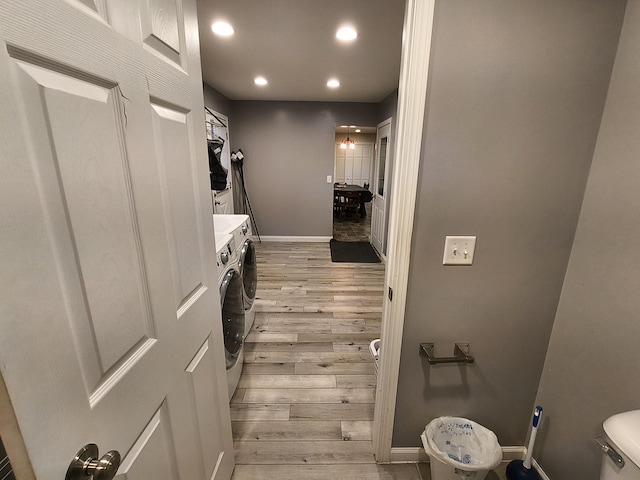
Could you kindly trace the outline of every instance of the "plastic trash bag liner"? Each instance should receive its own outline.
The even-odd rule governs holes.
[[[464,418],[454,417],[438,417],[429,423],[425,429],[425,434],[429,448],[428,454],[439,459],[444,463],[456,466],[467,471],[490,470],[496,467],[502,460],[502,451],[495,434],[485,427],[473,421]]]

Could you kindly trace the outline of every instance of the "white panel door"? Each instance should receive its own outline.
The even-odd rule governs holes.
[[[30,461],[38,480],[62,480],[75,452],[87,443],[97,443],[102,453],[115,448],[124,456],[118,479],[229,479],[234,465],[227,399],[204,122],[195,1],[191,0],[19,0],[0,3],[0,118],[1,286],[0,365]]]
[[[391,184],[389,181],[389,167],[388,156],[390,149],[391,118],[378,125],[377,132],[377,143],[375,157],[375,174],[372,189],[373,194],[371,226],[371,242],[378,252],[384,256],[386,253],[386,219],[387,210],[386,205],[386,199],[391,197],[388,190]]]

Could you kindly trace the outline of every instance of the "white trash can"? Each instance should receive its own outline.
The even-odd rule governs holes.
[[[429,423],[421,435],[422,442],[426,452],[430,458],[431,480],[483,480],[489,471],[497,467],[502,460],[502,451],[495,435],[492,431],[474,421],[458,417],[438,417]]]

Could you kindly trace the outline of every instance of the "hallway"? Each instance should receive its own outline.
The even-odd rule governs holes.
[[[237,463],[233,480],[288,479],[390,479],[419,480],[420,476],[415,465],[376,465],[372,451],[371,434],[374,407],[375,379],[372,358],[368,350],[369,341],[380,336],[384,264],[359,264],[331,263],[328,244],[324,243],[257,243],[259,280],[256,321],[245,346],[245,365],[239,385],[231,403],[232,424]]]
[[[371,231],[371,201],[365,204],[367,213],[366,217],[362,218],[358,215],[353,215],[348,217],[343,214],[338,216],[334,214],[333,221],[333,238],[338,241],[361,242],[369,242]]]

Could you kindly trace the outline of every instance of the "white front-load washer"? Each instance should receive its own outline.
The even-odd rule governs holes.
[[[237,388],[243,365],[243,350],[245,322],[244,295],[242,281],[238,268],[233,236],[226,234],[215,234],[216,245],[216,256],[220,294],[220,302],[225,353],[225,363],[227,375],[229,401]]]
[[[234,239],[238,268],[242,279],[245,311],[245,325],[244,334],[245,338],[249,333],[253,325],[255,316],[255,300],[258,278],[255,246],[251,237],[252,233],[251,226],[248,215],[236,214],[237,215],[214,214],[214,224],[216,231],[231,234]]]

